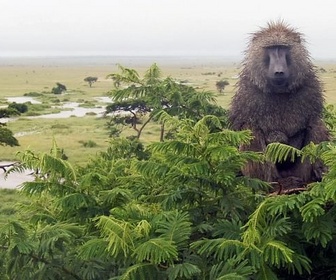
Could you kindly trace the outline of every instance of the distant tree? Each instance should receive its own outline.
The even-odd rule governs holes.
[[[96,77],[88,76],[90,77],[87,77],[83,80],[86,82],[88,82],[89,86],[92,87],[92,84],[96,82],[97,82],[98,78]]]
[[[10,146],[19,146],[18,140],[13,136],[13,132],[4,126],[6,126],[6,124],[4,123],[0,123],[0,145],[3,146],[7,145]]]
[[[119,123],[123,122],[126,125],[130,125],[137,133],[137,138],[139,139],[144,128],[149,122],[152,118],[148,118],[145,122],[141,123],[141,117],[142,117],[151,111],[151,109],[145,101],[140,99],[134,99],[132,100],[115,102],[107,106],[106,109],[107,112],[115,112],[122,111],[130,113],[125,115],[114,116],[108,124],[109,128],[110,126],[112,130],[110,133],[110,137],[114,135],[118,136],[117,132],[113,129],[115,122]]]
[[[6,127],[6,123],[2,123],[0,120],[0,145],[3,146],[7,145],[10,146],[19,146],[18,140],[13,136],[13,132]],[[3,118],[10,118],[8,117],[20,115],[20,112],[16,109],[12,107],[8,106],[8,108],[1,108],[0,111],[0,119]]]
[[[27,104],[22,103],[18,103],[14,102],[8,105],[8,109],[14,109],[18,111],[20,113],[24,113],[28,111],[28,107]]]
[[[16,116],[20,115],[20,112],[17,110],[13,108],[0,108],[0,118],[8,118],[12,116]]]
[[[221,80],[217,82],[216,83],[216,87],[220,94],[221,93],[224,91],[225,86],[229,85],[229,82],[226,80]]]
[[[67,90],[66,86],[60,83],[56,83],[56,87],[53,87],[51,92],[55,94],[61,94],[65,91]]]

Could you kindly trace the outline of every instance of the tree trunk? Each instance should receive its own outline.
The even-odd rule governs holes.
[[[149,116],[149,117],[143,124],[140,128],[138,131],[137,129],[138,133],[137,138],[140,139],[141,134],[146,125],[150,122],[153,117],[154,116]]]
[[[160,142],[164,142],[164,136],[165,128],[164,123],[161,124],[160,137]]]

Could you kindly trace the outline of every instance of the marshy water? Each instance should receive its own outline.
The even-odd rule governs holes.
[[[5,171],[2,169],[0,169],[0,188],[14,189],[18,189],[22,184],[22,183],[32,181],[34,180],[34,177],[31,175],[32,171],[30,170],[26,170],[25,172],[21,173],[17,172],[13,173],[10,173],[5,179]],[[0,162],[0,166],[5,165],[11,164],[14,162],[9,162],[5,161],[7,162]],[[8,168],[5,169],[8,170]]]
[[[72,116],[79,117],[83,117],[88,114],[93,113],[97,115],[98,117],[103,115],[105,111],[105,107],[104,106],[93,108],[88,108],[80,107],[80,103],[76,102],[67,102],[69,103],[65,103],[59,107],[62,111],[58,113],[39,115],[40,116],[35,116],[27,117],[32,119],[37,118],[67,118]]]
[[[112,102],[110,98],[102,96],[103,97],[96,97],[97,102],[101,104],[96,107],[90,108],[80,107],[80,103],[76,102],[68,102],[56,107],[61,108],[61,112],[57,113],[25,117],[30,119],[39,118],[67,118],[73,116],[79,117],[83,117],[90,113],[94,113],[98,117],[104,116],[105,108],[106,104]],[[31,171],[27,170],[26,172],[22,173],[15,172],[10,174],[5,178],[5,174],[4,170],[0,169],[0,188],[7,188],[14,189],[18,188],[25,182],[34,180],[34,178],[31,174]],[[37,100],[32,97],[8,97],[6,101],[11,102],[21,103],[30,102],[33,104],[40,104],[41,102]],[[9,119],[2,118],[1,122],[14,121],[18,118],[7,118]],[[11,164],[13,162],[0,162],[0,166],[5,165]]]
[[[6,98],[8,102],[13,103],[13,102],[18,103],[24,103],[29,102],[33,104],[41,104],[41,102],[37,100],[36,100],[32,97],[27,97],[23,96],[25,97],[10,97]]]
[[[58,113],[45,114],[37,116],[32,116],[24,117],[29,119],[44,118],[52,119],[53,118],[57,119],[58,118],[66,118],[74,116],[77,117],[83,117],[89,114],[96,114],[98,118],[104,115],[105,109],[106,104],[112,102],[111,98],[104,96],[99,97],[94,98],[101,104],[95,107],[91,108],[81,107],[81,104],[77,102],[67,102],[59,106],[55,106],[55,108],[59,108],[61,111]],[[6,101],[11,102],[21,103],[30,102],[33,104],[41,104],[41,101],[36,100],[32,97],[8,97]],[[14,117],[15,118],[2,118],[1,121],[2,122],[14,121],[18,118]]]

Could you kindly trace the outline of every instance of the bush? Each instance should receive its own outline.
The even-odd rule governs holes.
[[[34,92],[28,92],[30,93],[25,93],[24,96],[31,97],[38,97],[44,95],[42,93]]]
[[[56,87],[53,87],[51,92],[54,94],[61,94],[65,91],[67,90],[66,86],[60,83],[56,83]]]
[[[84,115],[91,116],[95,116],[98,114],[94,112],[88,112]]]
[[[28,107],[27,104],[23,103],[18,103],[14,102],[8,105],[8,109],[14,109],[21,113],[24,113],[28,111]]]
[[[89,148],[97,147],[98,146],[97,143],[91,140],[87,140],[89,141],[79,141],[79,143],[81,143],[84,147]]]
[[[53,125],[52,124],[51,129],[69,129],[70,127],[69,126],[65,124],[60,124],[58,123]]]
[[[89,86],[92,87],[92,84],[96,82],[97,82],[98,78],[97,77],[93,77],[89,76],[90,77],[87,77],[83,80],[86,82],[88,82]]]
[[[229,85],[229,82],[226,80],[221,80],[217,82],[216,83],[216,87],[219,92],[222,93],[225,87],[225,86]]]
[[[48,104],[45,103],[41,104],[30,104],[29,107],[29,111],[27,112],[26,113],[27,116],[35,116],[45,114],[60,112],[60,110],[55,108],[53,108]]]
[[[0,108],[0,118],[8,118],[12,116],[16,116],[20,115],[20,112],[18,110],[11,108],[6,109],[4,108]]]

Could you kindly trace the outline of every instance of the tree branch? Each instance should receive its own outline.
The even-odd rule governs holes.
[[[53,266],[53,267],[61,269],[64,273],[69,275],[73,277],[74,279],[79,280],[85,280],[67,268],[63,266],[55,265],[51,262],[50,261],[36,255],[32,253],[28,254],[23,253],[19,253],[22,255],[27,256],[31,258],[36,261],[49,265]],[[4,250],[8,250],[9,248],[8,246],[0,245],[0,249]]]
[[[7,164],[0,165],[0,169],[3,169],[5,171],[3,172],[7,172],[6,168],[11,167],[18,164],[18,162],[13,162],[15,163]]]

